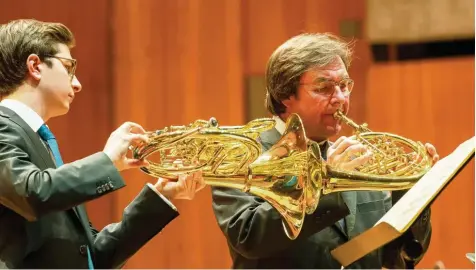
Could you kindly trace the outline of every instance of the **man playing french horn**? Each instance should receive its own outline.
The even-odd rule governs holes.
[[[282,216],[268,201],[238,189],[213,186],[213,208],[218,222],[228,242],[234,268],[340,268],[339,263],[331,257],[330,251],[373,226],[406,191],[385,192],[381,191],[349,191],[326,194],[320,197],[319,205],[312,214],[307,216],[298,235],[293,241],[283,231]],[[318,143],[322,157],[331,167],[349,171],[368,162],[376,152],[356,140],[342,136],[333,143],[328,140],[341,131],[341,118],[335,116],[341,112],[344,116],[349,111],[350,97],[354,84],[348,73],[352,55],[350,45],[336,37],[328,34],[302,34],[292,38],[276,49],[269,60],[266,73],[266,85],[267,89],[266,104],[268,111],[273,114],[276,124],[274,128],[262,133],[259,138],[263,150],[267,150],[278,142],[283,135],[285,123],[292,114],[298,114],[302,121],[306,136],[310,139]],[[348,268],[403,268],[412,267],[422,258],[428,247],[431,235],[430,210],[428,208],[405,234],[380,249],[369,254],[352,264]],[[430,144],[424,144],[433,164],[439,157],[434,147]]]

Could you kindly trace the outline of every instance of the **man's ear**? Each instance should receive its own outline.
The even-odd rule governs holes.
[[[294,102],[295,99],[294,96],[291,96],[287,99],[285,99],[280,102],[287,108],[287,109],[291,107]]]
[[[40,80],[41,78],[41,68],[43,68],[39,65],[42,63],[41,60],[38,55],[34,54],[30,54],[32,55],[29,55],[26,61],[27,68],[29,76],[37,80]]]
[[[289,115],[289,111],[292,111],[292,106],[294,103],[295,97],[293,96],[291,96],[287,99],[285,99],[280,102],[285,106],[285,111],[278,116],[282,119],[286,119],[287,119]],[[282,120],[284,121],[286,120]]]

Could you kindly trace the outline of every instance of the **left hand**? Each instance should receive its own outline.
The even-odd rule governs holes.
[[[429,155],[432,159],[434,165],[439,159],[439,155],[437,153],[436,149],[432,144],[428,143],[426,143],[425,146]]]

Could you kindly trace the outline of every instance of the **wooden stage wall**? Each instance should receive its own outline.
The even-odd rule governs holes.
[[[68,116],[53,120],[51,124],[58,138],[65,161],[71,161],[101,150],[111,131],[125,121],[136,121],[148,129],[155,129],[170,125],[187,124],[196,119],[207,119],[214,115],[222,125],[236,125],[245,123],[245,77],[264,74],[267,59],[273,50],[288,38],[304,31],[318,31],[338,33],[341,20],[363,20],[365,16],[365,0],[265,0],[259,1],[241,0],[140,0],[31,1],[1,0],[0,22],[4,23],[12,19],[27,18],[63,22],[75,32],[78,45],[72,52],[79,62],[77,73],[83,87]],[[403,63],[375,64],[371,58],[368,41],[357,37],[354,61],[350,73],[357,83],[352,97],[351,116],[358,122],[367,121],[373,130],[386,131],[435,144],[441,156],[445,156],[461,142],[474,135],[474,57],[452,58],[441,60],[412,61]],[[160,234],[152,240],[127,263],[126,268],[228,268],[231,264],[225,240],[218,227],[211,208],[210,188],[206,188],[192,201],[175,201],[181,215]],[[428,253],[418,267],[431,268],[437,260],[442,260],[448,268],[464,268],[473,267],[465,257],[465,253],[474,251],[474,160],[448,188],[434,205],[432,218],[433,230],[432,242]],[[146,183],[156,181],[136,170],[123,173],[128,186],[87,205],[91,219],[98,228],[120,220],[123,209]]]

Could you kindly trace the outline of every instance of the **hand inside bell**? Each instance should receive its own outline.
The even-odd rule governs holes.
[[[327,152],[327,163],[334,168],[342,170],[353,170],[369,161],[372,156],[372,153],[369,148],[358,141],[343,136],[336,140],[334,144],[330,146]]]

